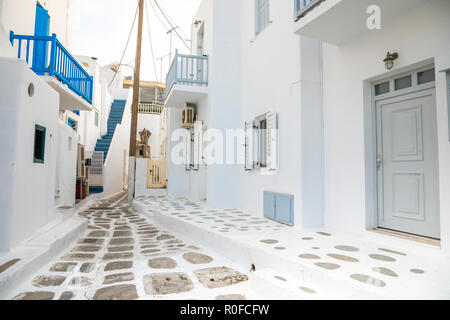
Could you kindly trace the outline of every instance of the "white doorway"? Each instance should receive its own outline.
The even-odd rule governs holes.
[[[377,160],[376,158],[377,184],[378,227],[438,239],[440,238],[439,181],[435,84],[435,71],[433,65],[413,71],[384,80],[374,84],[374,96],[376,112]]]

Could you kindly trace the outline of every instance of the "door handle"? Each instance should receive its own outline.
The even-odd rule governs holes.
[[[380,155],[378,155],[377,158],[376,162],[377,168],[377,169],[381,169],[383,162],[383,161]]]

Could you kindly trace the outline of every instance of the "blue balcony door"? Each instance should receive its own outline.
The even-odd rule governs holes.
[[[33,70],[38,74],[44,74],[44,70],[46,70],[48,66],[48,41],[35,41],[34,45],[33,56]],[[50,17],[48,11],[42,7],[38,2],[36,8],[35,32],[34,36],[49,36],[50,22]]]

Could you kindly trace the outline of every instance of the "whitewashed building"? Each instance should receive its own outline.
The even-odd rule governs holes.
[[[450,2],[445,0],[373,0],[297,0],[287,1],[249,0],[235,1],[216,0],[202,2],[192,26],[192,49],[189,55],[177,55],[168,76],[165,106],[169,108],[168,134],[184,125],[183,114],[192,108],[195,114],[189,127],[192,139],[187,139],[185,155],[187,159],[182,165],[168,161],[168,195],[206,201],[209,206],[219,208],[241,207],[258,216],[266,216],[299,229],[321,226],[361,234],[379,228],[440,240],[442,251],[450,255],[450,201],[449,141],[450,45],[445,39],[450,28]],[[246,131],[245,165],[227,164],[204,165],[204,155],[198,152],[201,143],[205,151],[208,141],[197,138],[196,131],[238,129]],[[278,128],[278,134],[268,135],[265,129]],[[176,148],[177,142],[172,140],[169,150]]]
[[[175,197],[186,196],[198,201],[207,201],[209,205],[215,207],[238,206],[240,197],[239,185],[239,179],[242,169],[240,165],[225,165],[215,164],[206,166],[205,154],[200,152],[202,139],[199,139],[207,129],[213,128],[225,135],[227,129],[239,129],[242,125],[240,114],[240,28],[239,13],[240,1],[203,1],[192,26],[192,51],[189,55],[177,54],[168,75],[166,83],[166,96],[165,105],[168,109],[168,131],[169,135],[168,155],[169,159],[177,142],[171,141],[170,136],[173,131],[182,127],[188,128],[193,140],[185,139],[189,146],[190,153],[186,163],[178,164],[168,161],[168,194]],[[194,108],[195,118],[193,113],[183,115],[183,108]]]
[[[70,0],[48,0],[44,1],[28,0],[1,0],[0,5],[0,105],[1,114],[0,123],[1,140],[0,171],[2,178],[0,209],[0,252],[9,250],[31,236],[39,229],[64,219],[75,204],[76,187],[81,171],[84,178],[88,179],[88,170],[85,166],[85,159],[90,157],[99,144],[98,140],[104,137],[108,140],[109,159],[98,164],[98,170],[90,179],[94,186],[100,185],[106,196],[123,190],[125,178],[118,174],[127,164],[123,154],[128,151],[129,135],[129,117],[131,100],[129,90],[116,86],[108,87],[106,76],[94,59],[82,56],[73,57],[70,48],[70,27],[69,14]],[[85,154],[80,153],[80,145],[84,146]],[[115,130],[108,130],[109,125]],[[112,112],[112,108],[119,109]]]

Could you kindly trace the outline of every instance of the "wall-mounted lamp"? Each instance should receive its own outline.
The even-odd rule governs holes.
[[[383,61],[387,70],[391,70],[392,69],[394,65],[394,62],[397,58],[398,60],[399,54],[397,52],[390,54],[392,53],[388,52],[386,57]]]
[[[194,24],[196,27],[203,22],[200,20],[196,20],[194,23]]]

